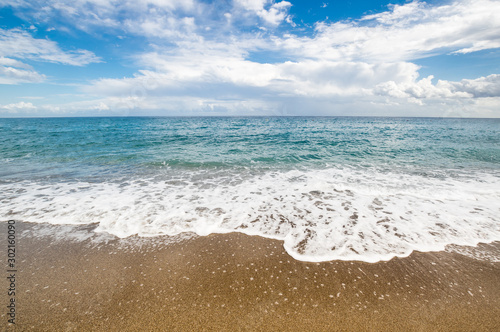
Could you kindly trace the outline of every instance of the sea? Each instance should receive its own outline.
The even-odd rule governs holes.
[[[101,117],[97,118],[42,118],[0,119],[0,221],[17,220],[34,223],[82,225],[97,224],[95,231],[125,238],[136,235],[140,237],[173,236],[186,233],[208,236],[213,233],[237,232],[282,240],[285,250],[295,259],[313,262],[340,260],[375,262],[408,255],[414,251],[441,251],[448,245],[473,246],[500,240],[500,119],[328,117]]]

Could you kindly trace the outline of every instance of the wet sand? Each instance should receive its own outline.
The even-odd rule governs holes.
[[[17,222],[17,304],[16,331],[191,331],[195,330],[266,331],[369,331],[500,331],[500,262],[475,259],[452,252],[414,253],[408,257],[375,264],[337,261],[321,263],[307,263],[294,260],[284,250],[281,242],[237,233],[195,237],[174,243],[168,238],[137,239],[133,238],[122,240],[104,236],[93,236],[83,240],[64,240],[64,233],[86,234],[93,226],[67,227],[62,232],[58,226],[39,225]],[[7,323],[6,310],[1,310],[2,330],[15,330]],[[1,298],[3,309],[8,300],[5,290]],[[486,246],[486,250],[499,250],[500,244]],[[4,235],[0,240],[0,247],[7,247]],[[0,260],[5,267],[7,256],[3,254]]]

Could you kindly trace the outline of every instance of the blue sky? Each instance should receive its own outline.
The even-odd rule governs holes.
[[[60,0],[4,0],[0,5],[0,117],[46,116],[199,115],[334,115],[500,117],[500,1],[485,0],[431,1],[295,1],[251,0],[76,0],[71,2]]]

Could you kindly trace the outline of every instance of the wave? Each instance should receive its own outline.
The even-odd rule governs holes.
[[[318,170],[270,171],[243,175],[229,172],[188,171],[171,174],[167,178],[154,176],[105,182],[52,182],[34,181],[4,182],[0,184],[1,198],[0,214],[6,218],[42,223],[61,224],[82,224],[99,223],[96,232],[106,232],[123,238],[136,234],[140,236],[173,235],[189,232],[204,236],[213,233],[239,232],[282,240],[286,251],[296,259],[306,261],[353,260],[373,262],[409,255],[413,250],[426,251],[443,250],[447,244],[467,245],[500,240],[499,206],[500,196],[500,177],[494,173],[477,173],[452,177],[377,171],[370,168],[330,168]]]

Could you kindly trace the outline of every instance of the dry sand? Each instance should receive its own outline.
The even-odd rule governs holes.
[[[59,227],[17,222],[18,247],[17,300],[17,331],[190,331],[200,330],[217,331],[225,330],[272,331],[368,331],[500,331],[500,262],[475,259],[451,252],[423,253],[415,252],[411,256],[374,264],[337,261],[322,263],[307,263],[294,260],[284,250],[281,242],[237,233],[196,237],[167,245],[168,238],[122,240],[99,236],[81,240],[64,240]],[[0,328],[14,330],[7,322],[6,310],[2,310]],[[71,234],[86,234],[92,227],[70,227]],[[500,244],[496,243],[485,249],[498,250]],[[1,236],[0,247],[6,247],[6,238]],[[5,291],[1,298],[6,304],[8,299]],[[3,267],[7,257],[1,257]],[[60,235],[38,235],[52,233]]]

